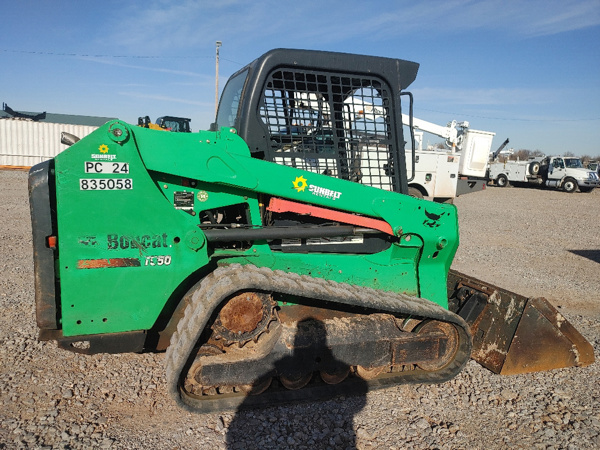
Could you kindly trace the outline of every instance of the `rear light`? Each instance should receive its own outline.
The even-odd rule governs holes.
[[[47,247],[53,249],[57,249],[57,237],[55,236],[48,236],[47,239]]]

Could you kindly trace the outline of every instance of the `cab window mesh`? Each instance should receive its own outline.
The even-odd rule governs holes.
[[[258,113],[270,138],[270,148],[265,157],[277,163],[317,173],[338,177],[388,190],[398,190],[393,170],[396,156],[391,151],[395,138],[390,116],[391,100],[389,96],[391,91],[380,79],[342,76],[338,74],[323,72],[309,72],[289,69],[271,72],[266,83]]]

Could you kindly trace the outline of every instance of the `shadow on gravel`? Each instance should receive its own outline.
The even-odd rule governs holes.
[[[595,262],[600,264],[600,250],[570,250],[568,251],[576,255],[581,256]]]
[[[367,385],[365,381],[351,375],[352,385],[351,396],[343,396],[327,400],[315,400],[311,391],[316,385],[318,390],[328,386],[321,381],[318,373],[313,373],[313,380],[305,387],[291,392],[297,397],[302,397],[299,403],[248,410],[243,403],[229,425],[226,439],[227,449],[267,448],[271,449],[288,448],[333,448],[356,449],[356,436],[353,417],[362,410],[366,402]],[[336,367],[335,372],[349,370],[348,365],[335,359],[327,344],[327,332],[322,322],[315,320],[309,320],[298,323],[300,328],[303,324],[310,327],[310,335],[314,338],[309,345],[305,334],[296,333],[293,354],[285,357],[275,363],[275,370],[280,374],[290,373],[288,378],[294,379],[293,368],[318,365],[331,368]],[[332,386],[343,386],[344,382]],[[274,380],[273,385],[280,383]]]

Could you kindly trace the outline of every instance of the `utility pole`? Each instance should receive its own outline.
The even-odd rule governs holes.
[[[219,81],[219,48],[221,47],[222,43],[221,41],[216,41],[216,76],[215,97],[215,122],[218,108],[218,95],[219,87],[218,89]]]

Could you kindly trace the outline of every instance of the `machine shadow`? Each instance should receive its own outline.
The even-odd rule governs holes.
[[[600,264],[600,249],[596,250],[568,250],[569,252],[579,256],[581,256],[599,264]]]
[[[352,386],[350,391],[327,400],[316,399],[312,393],[316,384],[318,392],[329,387],[323,383],[318,372],[314,372],[312,381],[305,387],[293,392],[297,403],[265,407],[258,409],[248,409],[248,405],[242,403],[228,427],[226,442],[228,449],[264,448],[294,448],[298,446],[310,448],[337,448],[352,449],[356,448],[356,433],[353,417],[365,407],[367,389],[367,382],[351,374]],[[327,332],[323,322],[313,319],[307,319],[298,323],[298,329],[304,328],[304,333],[297,332],[294,338],[293,353],[275,362],[273,371],[292,380],[297,378],[302,368],[313,367],[328,373],[347,373],[350,369],[349,365],[335,358],[331,350],[327,345]],[[332,387],[341,386],[335,383]],[[271,386],[276,389],[282,386]],[[279,381],[272,381],[278,385]]]

